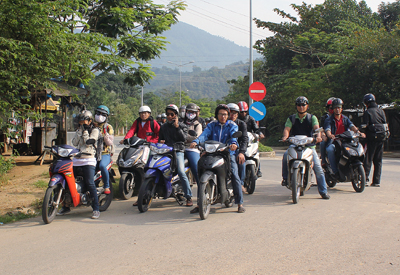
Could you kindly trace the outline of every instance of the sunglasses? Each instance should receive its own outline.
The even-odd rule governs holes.
[[[297,106],[303,106],[303,107],[307,105],[308,104],[303,104],[305,103],[301,104],[297,104]]]
[[[106,114],[101,112],[96,112],[95,115],[99,115],[106,116]]]
[[[167,118],[168,116],[173,117],[175,116],[175,113],[166,113]]]

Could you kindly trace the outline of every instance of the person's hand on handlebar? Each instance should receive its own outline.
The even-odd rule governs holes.
[[[190,148],[195,148],[197,145],[197,143],[193,142],[190,144]]]
[[[232,144],[229,146],[231,151],[237,151],[235,150],[239,147],[235,144]]]

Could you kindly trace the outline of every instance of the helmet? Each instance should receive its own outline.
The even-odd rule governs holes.
[[[343,108],[343,104],[344,104],[342,100],[339,98],[335,98],[332,102],[332,108],[336,108],[337,107]]]
[[[141,106],[139,109],[139,114],[143,112],[147,112],[151,113],[151,111],[150,107],[146,106]]]
[[[325,107],[328,108],[332,105],[332,101],[336,98],[332,97],[330,97],[327,101]]]
[[[296,105],[301,104],[309,104],[309,102],[307,98],[303,96],[299,96],[298,98],[297,96],[295,103]]]
[[[243,111],[248,111],[248,105],[245,101],[241,101],[237,103],[239,104],[238,105],[241,113]]]
[[[375,102],[375,96],[373,94],[369,93],[365,95],[364,96],[363,100],[364,104],[367,104],[371,102]]]
[[[186,110],[188,111],[192,111],[195,112],[199,111],[199,107],[195,104],[194,103],[190,103],[186,106]]]
[[[168,109],[171,110],[176,114],[178,114],[179,110],[177,106],[173,104],[169,104],[169,106],[168,104],[165,110],[167,112]]]
[[[186,110],[186,106],[184,105],[182,105],[179,109],[179,111],[185,111]]]
[[[215,111],[215,119],[216,117],[217,119],[219,110],[221,110],[222,109],[227,111],[229,116],[230,112],[230,110],[228,106],[224,104],[219,104],[221,105],[218,105]]]
[[[211,121],[212,120],[208,117],[204,119],[206,120],[205,121],[206,123]]]
[[[240,112],[239,106],[237,104],[233,103],[229,103],[227,106],[229,107],[230,111],[233,111]]]
[[[110,116],[109,115],[110,113],[109,108],[104,105],[99,105],[96,110],[96,112],[98,112],[104,115]]]
[[[159,114],[159,116],[158,114],[156,118],[159,119],[161,118],[161,114]]]
[[[90,120],[94,119],[93,118],[93,116],[91,112],[87,110],[82,110],[79,115],[78,117],[79,121]]]
[[[167,117],[165,113],[162,113],[161,116],[162,119],[167,118]]]

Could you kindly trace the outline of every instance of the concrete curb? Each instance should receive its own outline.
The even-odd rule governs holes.
[[[258,153],[260,154],[260,157],[275,157],[275,151],[271,151],[273,152],[262,152]]]

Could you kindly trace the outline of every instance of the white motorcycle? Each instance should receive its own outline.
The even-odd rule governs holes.
[[[249,194],[250,194],[254,193],[256,184],[257,176],[257,172],[259,168],[260,162],[258,149],[259,145],[259,135],[255,133],[247,132],[248,138],[248,146],[245,155],[246,163],[245,161],[246,176],[244,182],[244,186]]]

